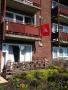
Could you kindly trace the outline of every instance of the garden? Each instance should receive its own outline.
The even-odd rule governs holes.
[[[4,85],[0,85],[0,90],[68,90],[68,70],[63,68],[61,68],[57,66],[49,66],[49,67],[45,69],[35,70],[25,71],[21,74],[13,75],[12,77],[8,78],[8,83]]]

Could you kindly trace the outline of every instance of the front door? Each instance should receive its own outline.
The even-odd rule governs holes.
[[[20,51],[19,46],[12,46],[13,50],[14,60],[14,62],[19,62],[20,56]]]

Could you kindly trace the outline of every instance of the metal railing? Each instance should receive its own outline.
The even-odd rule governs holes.
[[[24,4],[26,4],[31,6],[35,6],[40,7],[40,4],[35,2],[36,1],[30,0],[13,0]]]

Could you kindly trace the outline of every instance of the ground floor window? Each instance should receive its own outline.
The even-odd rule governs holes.
[[[18,44],[12,44],[4,43],[2,46],[2,58],[1,62],[2,60],[1,64],[2,66],[0,67],[4,68],[2,67],[9,62],[28,62],[32,61],[32,45]]]
[[[56,58],[68,58],[68,48],[66,47],[53,47],[52,53],[53,59]]]

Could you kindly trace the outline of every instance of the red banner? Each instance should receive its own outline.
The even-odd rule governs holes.
[[[50,34],[50,29],[49,24],[43,24],[45,25],[41,25],[40,32],[40,36],[49,36]]]

